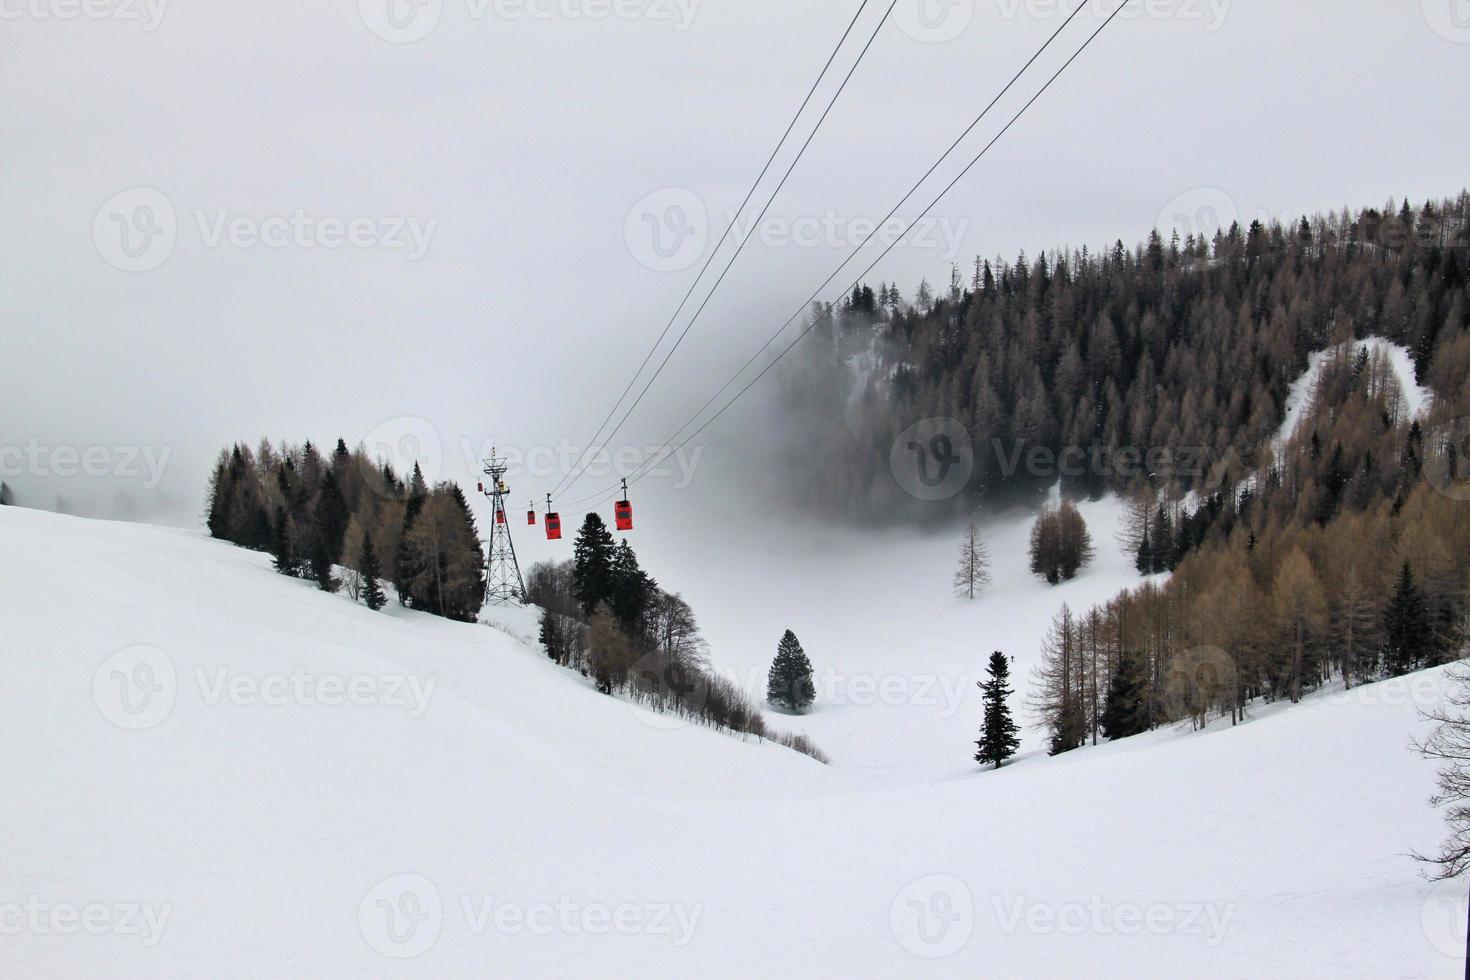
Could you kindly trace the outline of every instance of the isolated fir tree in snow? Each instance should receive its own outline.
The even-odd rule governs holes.
[[[1398,676],[1412,671],[1422,664],[1430,651],[1432,637],[1429,619],[1422,593],[1417,586],[1411,565],[1404,561],[1394,591],[1384,614],[1385,654],[1385,666],[1390,676]]]
[[[13,504],[13,496],[10,487],[2,481],[0,481],[0,506],[8,506]]]
[[[959,565],[954,580],[955,595],[959,598],[972,600],[991,583],[988,554],[975,526],[972,522],[967,529],[961,545]]]
[[[1102,735],[1114,740],[1128,737],[1148,731],[1149,725],[1147,664],[1143,656],[1134,651],[1124,651],[1120,656],[1118,667],[1111,677],[1100,722]]]
[[[363,583],[362,589],[365,602],[369,609],[376,611],[382,608],[386,603],[387,599],[380,585],[381,569],[372,541],[371,534],[364,532],[359,562]]]
[[[983,695],[984,712],[982,728],[974,761],[983,764],[993,764],[996,769],[1014,755],[1019,746],[1018,728],[1012,719],[1007,701],[1013,691],[1008,685],[1010,664],[1004,653],[997,651],[991,655],[988,667],[989,680],[978,683]]]
[[[772,705],[790,710],[804,710],[814,702],[816,696],[811,663],[793,632],[787,629],[778,645],[778,651],[768,673],[767,701]]]

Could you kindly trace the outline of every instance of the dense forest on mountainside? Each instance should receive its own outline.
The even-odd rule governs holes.
[[[1053,752],[1217,712],[1239,719],[1253,699],[1292,699],[1336,677],[1350,685],[1460,658],[1470,624],[1470,312],[1466,303],[1470,194],[1456,200],[1317,217],[1292,226],[1234,226],[1210,241],[1151,238],[1139,248],[979,263],[967,289],[956,274],[947,292],[906,302],[889,286],[859,289],[840,306],[817,309],[813,343],[783,376],[783,409],[805,423],[782,450],[789,497],[838,519],[918,522],[1041,502],[1059,485],[1064,497],[1124,496],[1131,506],[1117,542],[1144,576],[1167,571],[1094,610],[1058,613],[1031,696],[1050,731]],[[909,427],[936,416],[951,420],[944,452],[973,452],[973,476],[948,499],[922,501],[905,487],[904,454],[925,444],[904,445]],[[1407,347],[1418,384],[1433,390],[1428,410],[1415,418],[1390,359],[1368,337]],[[1282,439],[1288,389],[1322,350],[1316,384]]]
[[[910,523],[1039,501],[1060,479],[1064,492],[1082,497],[1151,486],[1173,495],[1237,485],[1272,462],[1271,451],[1290,385],[1305,370],[1309,354],[1352,339],[1380,336],[1410,349],[1420,380],[1434,388],[1451,416],[1464,414],[1470,359],[1466,281],[1470,266],[1470,193],[1453,200],[1319,216],[1292,225],[1235,225],[1213,237],[1165,240],[1156,232],[1130,252],[1119,242],[1104,254],[1081,251],[977,262],[969,281],[955,268],[948,288],[936,292],[925,284],[911,303],[888,286],[858,288],[840,304],[814,308],[815,329],[780,373],[781,442],[765,471],[781,484],[782,498],[829,519]],[[975,469],[962,491],[941,501],[917,500],[894,477],[893,468],[908,450],[899,437],[914,424],[935,417],[952,419],[967,435]]]

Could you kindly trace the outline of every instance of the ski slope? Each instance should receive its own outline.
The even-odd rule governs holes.
[[[597,693],[523,642],[535,625],[524,611],[496,615],[498,627],[448,623],[392,607],[379,615],[270,572],[268,559],[186,532],[0,508],[0,778],[0,975],[21,977],[264,976],[975,976],[1458,977],[1465,907],[1459,890],[1428,885],[1404,852],[1436,846],[1442,822],[1426,804],[1435,772],[1407,746],[1427,730],[1417,711],[1443,696],[1440,672],[1334,695],[1202,733],[1166,731],[1049,760],[1034,751],[1001,772],[978,772],[965,758],[979,715],[973,690],[951,718],[919,699],[855,699],[778,723],[809,730],[835,758],[828,767],[784,749],[672,724]],[[949,540],[841,542],[719,604],[711,578],[690,589],[725,669],[758,664],[775,642],[766,625],[804,610],[811,623],[793,623],[816,660],[850,672],[971,674],[989,648],[1014,645],[1020,667],[1056,603],[1110,593],[1115,585],[1102,503],[1089,509],[1100,565],[1064,588],[1014,581],[968,607],[947,598],[948,559],[922,583],[861,592],[854,566],[892,558],[896,574],[951,551]],[[1010,537],[1024,531],[994,529],[997,581],[1008,578]]]

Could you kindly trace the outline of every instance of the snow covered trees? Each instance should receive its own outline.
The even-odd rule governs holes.
[[[1092,561],[1095,551],[1090,534],[1080,513],[1069,501],[1063,500],[1057,508],[1045,510],[1037,519],[1032,528],[1030,543],[1030,567],[1032,572],[1044,578],[1053,585],[1075,578],[1078,571]]]
[[[977,743],[975,761],[983,765],[992,763],[996,769],[1015,754],[1019,746],[1019,729],[1012,720],[1007,700],[1013,692],[1009,687],[1010,667],[1008,659],[1002,652],[996,651],[991,655],[988,667],[988,680],[978,684],[983,693],[982,700],[984,708],[981,735]]]
[[[814,702],[816,694],[812,676],[812,665],[793,632],[787,629],[779,642],[777,654],[768,672],[767,702],[775,706],[794,711],[803,711]]]
[[[959,566],[956,572],[953,584],[956,597],[973,601],[991,582],[989,571],[989,559],[984,543],[980,538],[976,525],[972,522],[968,527],[961,544]]]

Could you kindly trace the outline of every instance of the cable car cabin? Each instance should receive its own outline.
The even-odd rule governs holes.
[[[496,509],[496,523],[503,525],[507,523],[506,512],[502,509]]]
[[[616,529],[620,531],[633,530],[633,515],[631,502],[627,499],[615,502],[615,519]]]
[[[537,523],[536,512],[530,509],[527,513],[527,522],[528,526],[533,526]]]
[[[562,538],[561,523],[559,514],[548,512],[545,520],[546,530],[546,536],[548,540],[559,540]]]
[[[483,482],[478,482],[478,492],[484,495],[485,491],[485,486]]]

